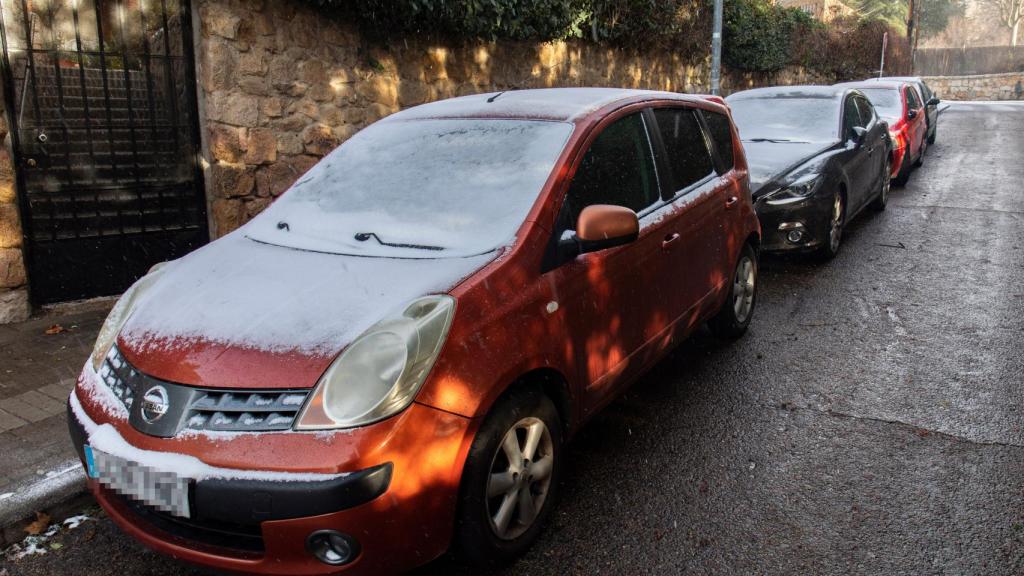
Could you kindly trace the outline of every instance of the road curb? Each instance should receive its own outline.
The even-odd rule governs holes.
[[[81,464],[77,459],[69,460],[57,467],[46,478],[14,488],[13,495],[0,501],[0,546],[5,546],[13,541],[19,541],[25,535],[21,532],[19,524],[33,518],[35,513],[61,507],[86,493],[85,475]]]

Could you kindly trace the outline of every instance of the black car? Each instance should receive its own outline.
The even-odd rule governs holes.
[[[819,86],[795,86],[757,89],[732,94],[727,100],[747,153],[751,190],[762,227],[762,251],[815,251],[827,259],[836,256],[845,224],[867,206],[884,210],[890,185],[890,143],[887,124],[881,120],[866,97],[857,90]]]
[[[922,78],[918,77],[908,77],[887,77],[866,79],[865,81],[900,82],[906,82],[915,86],[920,94],[925,105],[926,110],[927,132],[927,141],[929,145],[934,144],[936,140],[938,120],[938,106],[941,101]]]

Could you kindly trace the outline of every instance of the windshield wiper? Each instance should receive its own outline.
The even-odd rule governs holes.
[[[360,233],[356,233],[354,237],[356,241],[364,242],[368,240],[372,237],[381,245],[392,247],[403,248],[438,251],[444,250],[443,247],[427,245],[400,243],[391,243],[383,241],[375,232],[361,232]]]
[[[749,142],[762,143],[760,142],[781,143],[808,143],[810,142],[789,139],[775,138],[753,138],[751,139],[745,139],[744,141]]]

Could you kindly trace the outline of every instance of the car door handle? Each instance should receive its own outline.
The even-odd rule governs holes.
[[[736,196],[732,196],[727,199],[725,203],[725,207],[727,208],[731,208],[733,206],[738,202],[739,198]]]
[[[669,250],[674,242],[675,242],[680,238],[680,234],[676,233],[671,233],[673,234],[666,235],[662,243],[662,250]]]

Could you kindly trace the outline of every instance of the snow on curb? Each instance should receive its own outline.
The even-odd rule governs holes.
[[[84,471],[80,462],[75,458],[61,464],[48,473],[45,478],[11,488],[0,499],[0,528],[9,526],[29,518],[35,513],[66,501],[85,492],[86,488]]]

